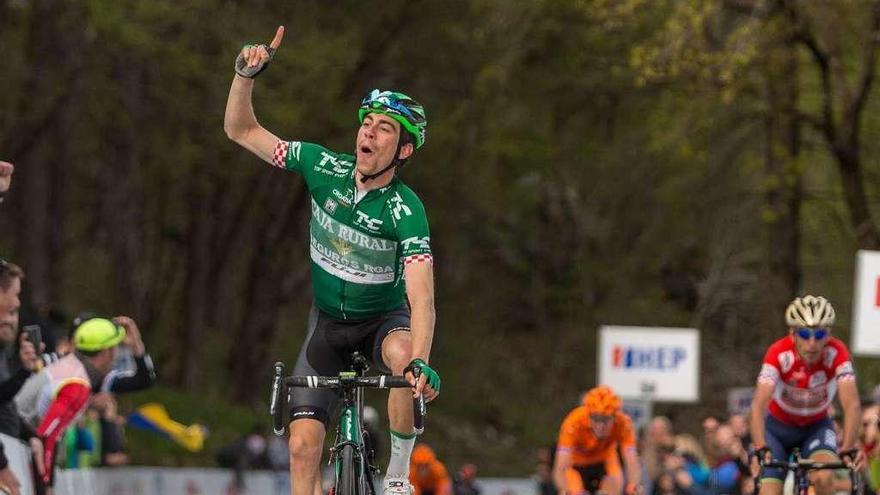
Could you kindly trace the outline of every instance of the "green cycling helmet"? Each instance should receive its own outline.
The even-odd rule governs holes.
[[[362,100],[359,111],[359,122],[362,123],[368,113],[381,113],[387,115],[400,123],[403,128],[411,135],[416,149],[420,148],[424,143],[426,139],[427,122],[424,108],[417,102],[404,93],[374,89]]]
[[[111,348],[119,344],[124,340],[126,333],[124,328],[105,318],[91,318],[79,324],[74,332],[73,341],[75,348],[82,351],[95,352]]]

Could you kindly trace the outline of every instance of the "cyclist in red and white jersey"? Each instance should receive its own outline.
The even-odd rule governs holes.
[[[789,334],[771,345],[765,355],[752,402],[751,417],[751,431],[756,456],[765,459],[787,460],[794,448],[799,448],[802,457],[821,462],[838,462],[838,447],[834,429],[827,410],[837,392],[844,414],[844,430],[840,454],[847,461],[859,466],[863,463],[864,454],[855,450],[861,414],[855,374],[849,353],[843,342],[830,335],[836,317],[832,305],[823,297],[807,295],[793,300],[785,312]],[[785,472],[777,468],[765,468],[761,476],[760,495],[781,495]],[[820,469],[810,474],[817,495],[826,495],[832,492],[833,472]]]

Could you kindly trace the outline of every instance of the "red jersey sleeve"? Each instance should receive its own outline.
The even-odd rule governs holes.
[[[49,483],[54,464],[54,456],[55,448],[61,436],[70,424],[76,419],[86,406],[91,393],[90,384],[77,380],[72,380],[62,385],[37,428],[37,435],[42,439],[44,446],[43,457],[46,469],[43,479],[44,483]]]
[[[762,366],[757,379],[758,384],[766,383],[772,385],[778,383],[784,370],[785,364],[781,362],[782,341],[777,341],[769,347],[762,362]]]
[[[825,354],[824,359],[824,364],[830,374],[839,380],[849,380],[855,378],[855,374],[854,369],[850,355],[844,343],[838,339],[832,338],[826,346],[824,350]]]

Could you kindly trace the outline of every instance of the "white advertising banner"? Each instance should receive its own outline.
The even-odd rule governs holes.
[[[854,354],[874,356],[880,355],[880,252],[874,251],[861,250],[857,252],[853,307],[853,322],[851,334],[851,349]]]
[[[609,385],[624,399],[640,399],[656,401],[685,402],[697,402],[699,398],[699,333],[697,329],[650,327],[602,326],[599,334],[598,383]]]

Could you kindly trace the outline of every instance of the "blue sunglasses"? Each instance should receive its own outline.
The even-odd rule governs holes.
[[[829,330],[825,328],[811,328],[801,327],[796,330],[797,336],[804,340],[808,340],[812,337],[816,339],[817,341],[825,339],[829,335]]]

